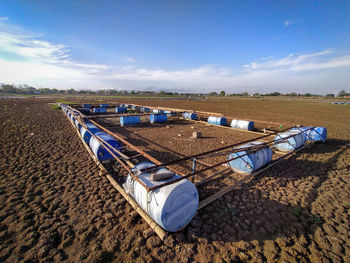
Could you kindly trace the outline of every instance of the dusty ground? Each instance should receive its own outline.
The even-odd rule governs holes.
[[[225,196],[197,213],[191,224],[179,233],[171,235],[171,247],[166,246],[154,235],[146,239],[142,232],[149,227],[131,208],[106,180],[98,174],[98,169],[89,156],[63,113],[48,106],[45,100],[0,100],[0,151],[1,156],[0,167],[0,261],[11,262],[61,261],[110,262],[128,262],[132,261],[147,262],[173,261],[178,262],[265,262],[283,261],[288,262],[349,262],[350,254],[349,218],[350,214],[350,158],[349,109],[343,106],[312,103],[307,106],[304,102],[290,104],[264,101],[225,101],[218,105],[207,102],[165,102],[169,106],[173,103],[177,106],[222,112],[228,115],[231,108],[232,115],[269,121],[271,126],[285,125],[299,123],[324,125],[329,129],[330,137],[326,144],[318,144],[287,160],[282,162],[249,183]],[[245,113],[239,109],[240,105],[252,109]],[[150,105],[155,101],[146,102]]]
[[[175,117],[170,117],[166,123],[154,124],[149,124],[149,116],[142,116],[140,124],[132,126],[119,126],[119,118],[115,117],[111,118],[94,118],[97,122],[106,127],[111,131],[120,135],[136,146],[148,153],[163,163],[176,160],[182,157],[190,156],[227,146],[241,143],[241,142],[266,135],[265,134],[220,127],[215,125],[208,125],[205,123],[185,120]],[[214,183],[202,185],[199,194],[202,199],[218,191],[223,187],[231,184],[243,178],[240,174],[233,175],[231,170],[231,173],[222,173],[222,175],[227,175]],[[213,165],[227,160],[228,152],[234,147],[230,147],[214,157],[202,159],[196,158],[196,171],[206,168],[206,164]],[[193,161],[187,161],[169,166],[176,172],[185,175],[192,172]],[[190,178],[192,182],[198,182],[206,177],[223,170],[227,170],[227,164],[209,170]],[[198,139],[191,138],[194,131],[202,133],[202,137]],[[274,136],[270,136],[260,140],[270,141],[273,140]],[[279,154],[274,154],[273,160],[282,156]]]

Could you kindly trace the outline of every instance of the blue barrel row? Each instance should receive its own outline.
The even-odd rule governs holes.
[[[238,147],[234,148],[235,151],[243,148],[248,148],[241,151],[233,152],[228,155],[229,164],[235,171],[243,173],[251,173],[269,163],[272,159],[272,151],[268,145],[264,146],[260,149],[256,151],[252,151],[249,147],[256,147],[260,145],[262,146],[263,142],[259,141],[255,141],[242,145]],[[324,127],[300,127],[298,128],[294,128],[286,132],[280,133],[276,135],[273,141],[273,144],[276,149],[280,151],[287,152],[293,151],[303,146],[306,142],[310,141],[319,142],[325,142],[327,135],[327,129]]]
[[[128,104],[116,104],[119,106],[115,107],[115,112],[119,114],[120,113],[127,113],[129,109],[142,112],[147,113],[151,112],[151,109],[147,107],[140,107],[136,105]],[[101,103],[100,108],[92,107],[92,105],[88,104],[82,104],[80,109],[79,110],[80,112],[85,113],[91,113],[89,112],[96,113],[106,113],[109,106],[108,104],[102,104]],[[158,114],[160,114],[165,113],[168,117],[175,116],[175,112],[171,111],[167,111],[155,109],[153,109],[153,113]]]
[[[61,103],[61,107],[63,111],[73,122],[80,132],[80,134],[83,139],[90,147],[95,156],[101,161],[110,160],[114,158],[110,152],[106,148],[106,147],[113,152],[116,156],[120,155],[114,150],[120,150],[121,144],[114,138],[105,132],[101,132],[99,128],[90,122],[85,120],[83,127],[76,117],[80,115],[78,111],[72,111],[74,112],[69,111],[67,106]],[[97,138],[102,139],[109,144],[105,146],[100,143],[100,142]]]
[[[162,187],[157,190],[152,192],[152,195],[138,182],[133,179],[129,173],[123,186],[127,194],[133,197],[135,200],[151,218],[167,231],[174,232],[181,230],[192,220],[197,210],[199,202],[199,197],[197,189],[189,180],[185,179],[173,184]],[[100,131],[97,127],[90,122],[85,122],[83,127],[79,130],[84,141],[89,144],[92,151],[100,161],[109,160],[112,156],[99,142],[96,138],[100,138],[109,143],[109,149],[120,149],[120,143],[109,135]],[[136,165],[132,170],[134,174],[138,174],[138,178],[149,187],[155,186],[180,177],[179,175],[173,173],[173,177],[158,181],[154,181],[150,179],[150,173],[138,172],[142,169],[154,166],[152,162],[143,162]],[[155,174],[172,173],[167,168],[159,168],[151,173]],[[64,105],[62,109],[71,119],[75,118]]]
[[[247,130],[252,131],[254,128],[254,122],[252,121],[247,121],[243,120],[233,119],[231,122],[230,126],[233,128]],[[211,124],[223,126],[227,126],[228,122],[227,123],[227,118],[223,117],[209,116],[207,121],[208,121],[209,124]]]
[[[276,136],[274,139],[274,146],[280,151],[289,152],[287,151],[292,151],[302,146],[307,142],[321,142],[325,143],[327,138],[327,129],[324,127],[296,127],[286,132],[278,134]]]
[[[81,108],[90,108],[88,109],[92,108],[92,105],[88,104],[83,104],[82,103]],[[108,108],[109,106],[109,104],[100,104],[100,108]]]

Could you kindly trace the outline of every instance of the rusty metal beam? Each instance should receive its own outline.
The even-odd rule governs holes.
[[[125,114],[112,114],[100,115],[102,114],[98,115],[92,115],[86,116],[87,119],[100,118],[116,118],[132,116],[148,116],[154,114],[152,113],[133,113],[127,114],[123,113]]]
[[[113,147],[107,142],[101,138],[92,133],[91,132],[86,126],[84,122],[80,118],[76,117],[79,116],[74,113],[75,112],[71,112],[82,126],[97,140],[100,142],[100,143],[118,162],[119,163],[128,171],[131,177],[139,183],[148,191],[150,191],[150,187],[141,180],[140,181],[139,177],[135,176],[129,166],[124,163],[111,149],[113,149]]]
[[[280,132],[282,132],[290,129],[294,127],[295,126],[288,128],[287,128],[278,132],[273,133],[258,137],[248,140],[234,144],[227,146],[226,146],[209,151],[201,153],[186,157],[163,164],[164,165],[170,165],[174,164],[188,160],[201,156],[206,155],[220,151],[230,148],[235,147],[239,145],[243,144],[257,140],[271,136]],[[140,170],[143,171],[150,171],[154,169],[158,168],[163,165],[158,165],[156,166]]]
[[[127,201],[139,214],[148,224],[150,228],[154,230],[154,231],[164,243],[166,243],[168,238],[167,234],[164,229],[159,226],[137,203],[132,197],[125,192],[125,191],[118,183],[108,172],[106,169],[98,159],[93,153],[89,147],[80,135],[80,133],[78,130],[69,118],[68,118],[77,133],[83,144],[90,156],[100,169],[102,173],[99,175],[105,175],[110,182],[113,186]]]
[[[224,161],[215,164],[210,167],[205,168],[201,170],[194,172],[191,173],[179,178],[176,178],[170,181],[168,181],[162,184],[156,185],[152,187],[150,187],[150,191],[178,182],[182,180],[193,176],[199,173],[202,173],[213,168],[229,162],[243,157],[251,153],[260,150],[258,149],[266,148],[269,144],[274,143],[279,143],[284,141],[289,138],[293,137],[297,134],[293,134],[284,138],[281,138],[276,141],[272,141],[263,143],[252,147],[240,148],[233,151],[234,152],[242,151],[247,150],[247,152],[246,153],[236,157],[228,159]],[[294,150],[285,155],[279,158],[285,158],[297,150]],[[304,132],[308,130],[312,129],[315,127],[310,127],[310,128],[303,131]],[[147,169],[140,169],[141,172]],[[299,134],[302,133],[301,131]]]

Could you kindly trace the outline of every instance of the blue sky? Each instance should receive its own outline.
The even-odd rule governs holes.
[[[224,90],[229,93],[244,92],[269,92],[274,91],[287,92],[336,93],[343,89],[350,91],[350,1],[189,1],[88,1],[10,1],[2,0],[0,6],[0,83],[26,83],[37,87],[91,89],[114,89],[163,90],[183,92],[203,92]]]

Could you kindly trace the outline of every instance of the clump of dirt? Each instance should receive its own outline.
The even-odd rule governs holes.
[[[47,104],[50,100],[38,99],[0,100],[0,156],[0,262],[56,261],[83,262],[156,262],[163,261],[186,262],[248,261],[255,262],[297,261],[310,262],[347,262],[350,255],[349,229],[350,201],[349,175],[350,151],[348,137],[333,128],[331,137],[326,144],[317,144],[284,161],[237,189],[224,196],[198,212],[192,221],[184,230],[170,235],[170,246],[164,245],[156,235],[147,236],[143,233],[150,228],[103,176],[99,176],[99,170],[89,156],[65,115]],[[278,116],[267,120],[279,121]],[[319,119],[328,114],[320,112]]]

